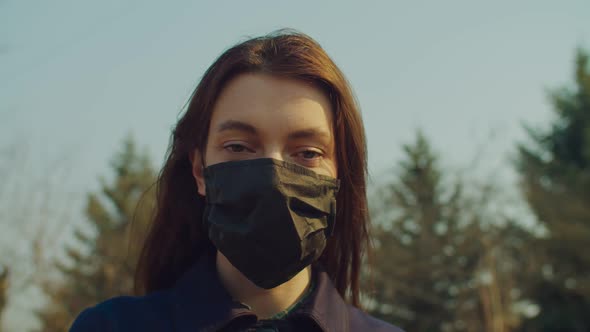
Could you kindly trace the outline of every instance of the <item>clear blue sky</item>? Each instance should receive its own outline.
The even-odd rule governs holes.
[[[445,160],[453,164],[465,163],[475,156],[477,149],[486,145],[486,155],[493,155],[492,162],[504,160],[516,140],[522,138],[521,121],[543,124],[550,118],[550,108],[545,97],[545,90],[569,81],[575,46],[590,46],[590,1],[497,1],[477,4],[473,1],[415,2],[385,1],[381,2],[305,1],[290,2],[260,1],[211,2],[207,4],[197,1],[168,2],[128,1],[28,1],[2,0],[0,4],[0,125],[2,142],[25,141],[34,154],[46,159],[67,154],[77,183],[95,183],[96,175],[107,173],[107,163],[125,135],[131,131],[140,143],[147,146],[157,163],[162,160],[171,127],[184,103],[205,69],[225,48],[249,36],[262,34],[283,27],[292,27],[309,34],[321,43],[350,79],[361,105],[368,134],[370,168],[375,176],[400,159],[400,144],[411,139],[416,128],[423,128]]]
[[[348,77],[361,104],[368,137],[370,169],[374,177],[386,171],[401,157],[400,145],[411,140],[417,128],[422,128],[448,165],[460,166],[469,162],[483,146],[483,167],[510,176],[510,166],[506,160],[516,141],[524,139],[521,122],[544,125],[552,118],[545,90],[570,82],[575,48],[580,45],[590,50],[590,1],[361,1],[209,1],[69,1],[0,0],[0,146],[26,142],[31,172],[50,175],[61,163],[68,163],[69,175],[62,190],[83,193],[97,187],[97,176],[109,174],[108,163],[126,135],[131,132],[140,144],[147,147],[155,162],[161,163],[168,141],[170,130],[187,98],[204,71],[223,50],[248,36],[260,35],[282,27],[295,28],[312,36],[320,42]]]

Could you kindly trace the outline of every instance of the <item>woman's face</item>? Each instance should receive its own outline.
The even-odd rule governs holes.
[[[258,73],[254,74],[241,74],[229,82],[218,98],[213,111],[203,163],[200,151],[195,151],[191,159],[193,171],[201,195],[205,195],[205,186],[202,169],[202,164],[206,166],[222,162],[261,158],[272,158],[298,164],[314,171],[319,174],[337,177],[337,167],[335,153],[335,143],[333,131],[333,113],[330,102],[321,90],[305,82]]]

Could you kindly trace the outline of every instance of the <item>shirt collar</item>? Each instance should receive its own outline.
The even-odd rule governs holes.
[[[256,321],[256,315],[244,305],[234,300],[221,283],[216,271],[214,255],[207,253],[201,256],[193,267],[186,272],[178,281],[172,291],[173,295],[173,311],[175,326],[179,331],[197,331],[202,332],[216,331],[226,326],[236,319]],[[327,273],[318,266],[314,266],[314,276],[316,283],[316,288],[305,302],[289,315],[289,318],[310,319],[324,331],[348,331],[348,307],[333,285]]]

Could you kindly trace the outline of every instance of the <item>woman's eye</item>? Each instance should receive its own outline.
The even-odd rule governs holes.
[[[240,152],[251,151],[243,145],[239,144],[230,144],[223,147],[227,150],[231,152],[240,153]]]
[[[319,152],[311,150],[305,150],[307,151],[302,151],[300,154],[302,158],[310,160],[315,159],[321,156],[321,155]]]

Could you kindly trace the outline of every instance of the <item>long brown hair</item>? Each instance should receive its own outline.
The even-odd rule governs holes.
[[[205,201],[198,193],[195,181],[192,175],[189,154],[196,150],[205,151],[211,116],[215,101],[226,83],[237,75],[249,72],[260,72],[310,82],[322,89],[330,99],[334,113],[334,128],[337,164],[341,187],[337,197],[338,207],[334,231],[319,261],[323,265],[340,294],[354,305],[359,307],[359,279],[362,257],[368,246],[368,216],[366,194],[366,149],[364,129],[358,107],[349,85],[344,76],[320,45],[307,35],[290,30],[280,30],[269,35],[250,39],[234,46],[223,53],[208,69],[191,97],[186,110],[173,131],[166,161],[157,181],[157,206],[152,224],[141,253],[136,274],[136,292],[143,293],[172,287],[177,279],[206,251],[214,249],[206,234],[201,222]]]

